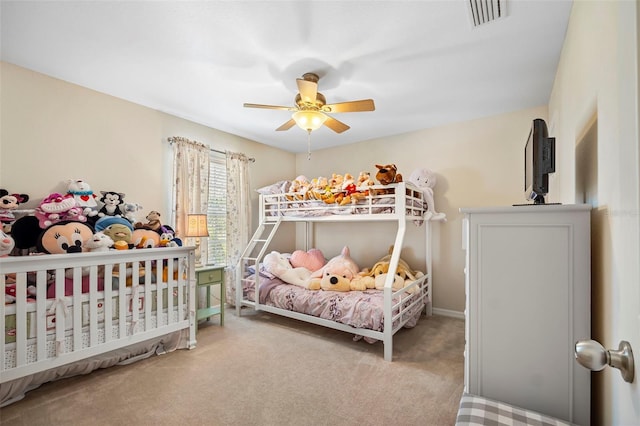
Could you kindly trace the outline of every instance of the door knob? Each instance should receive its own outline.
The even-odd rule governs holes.
[[[581,340],[575,343],[575,356],[577,361],[583,366],[593,371],[600,371],[608,365],[620,370],[623,378],[627,382],[632,383],[634,379],[634,362],[632,350],[629,342],[625,341],[620,342],[618,350],[606,350],[599,342],[592,340]]]

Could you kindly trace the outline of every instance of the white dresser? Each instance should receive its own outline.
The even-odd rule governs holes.
[[[526,206],[459,209],[465,216],[463,223],[463,247],[466,251],[466,313],[465,390],[470,393],[498,400],[582,425],[590,424],[590,371],[580,366],[574,359],[574,345],[577,340],[590,337],[590,205],[534,205]]]

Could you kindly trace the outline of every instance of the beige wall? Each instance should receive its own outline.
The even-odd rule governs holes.
[[[66,179],[82,178],[89,182],[96,193],[101,190],[122,192],[126,194],[125,200],[143,205],[143,213],[152,210],[159,210],[165,219],[170,217],[170,190],[172,150],[166,139],[171,136],[182,136],[207,144],[216,149],[242,152],[258,160],[250,166],[252,186],[258,187],[295,173],[294,155],[283,151],[91,90],[5,63],[1,63],[0,168],[0,187],[12,192],[29,194],[33,200],[24,206],[28,208],[35,207],[42,198],[52,192],[66,193]],[[257,194],[253,193],[253,207],[257,210]]]
[[[146,210],[160,210],[166,218],[170,213],[171,151],[165,139],[176,134],[208,144],[217,149],[240,151],[258,160],[251,166],[251,186],[255,188],[303,174],[309,177],[365,170],[375,173],[376,163],[395,163],[406,177],[416,168],[429,167],[437,173],[438,181],[435,191],[436,208],[447,214],[448,221],[434,226],[434,303],[437,312],[461,316],[464,309],[464,252],[461,247],[461,207],[510,204],[523,202],[523,147],[532,118],[547,118],[546,106],[370,141],[339,148],[313,151],[309,162],[306,153],[295,155],[166,114],[2,62],[0,186],[11,191],[31,194],[35,202],[52,191],[66,191],[64,180],[71,178],[85,178],[95,190],[114,190],[126,193],[126,200],[142,204]],[[368,267],[387,251],[395,237],[395,227],[390,224],[331,225],[317,230],[315,244],[329,257],[333,257],[347,243],[360,267]],[[409,224],[403,255],[415,269],[425,269],[424,229]],[[272,248],[281,251],[293,250],[303,242],[301,231],[295,244],[293,229],[278,236]],[[257,213],[257,195],[253,193],[253,209]]]
[[[560,142],[558,164],[559,174],[557,184],[562,202],[589,202],[592,206],[592,337],[609,349],[617,349],[620,340],[629,340],[636,354],[640,348],[640,275],[638,269],[639,250],[638,143],[640,122],[638,101],[640,96],[640,85],[638,73],[640,9],[637,1],[600,1],[596,2],[574,2],[566,38],[549,105],[549,114],[556,120],[556,134]],[[623,425],[640,423],[640,391],[637,368],[634,385],[623,382],[619,372],[608,368],[592,375],[593,424]]]
[[[436,312],[462,315],[465,301],[464,284],[464,252],[462,248],[460,207],[497,206],[524,203],[523,177],[524,147],[533,118],[547,118],[547,107],[540,107],[381,139],[372,140],[343,147],[311,152],[311,160],[307,160],[307,153],[296,155],[296,171],[310,178],[348,172],[357,175],[362,169],[375,175],[375,164],[395,163],[402,174],[407,178],[415,168],[427,167],[436,172],[435,202],[437,210],[447,214],[447,222],[434,224],[434,304]],[[315,242],[328,257],[338,254],[343,245],[348,244],[352,255],[361,268],[371,266],[377,259],[385,254],[395,238],[395,226],[369,223],[357,227],[353,225],[327,225],[326,231],[317,232]],[[414,268],[424,270],[425,247],[423,229],[408,225],[406,243],[402,256]]]

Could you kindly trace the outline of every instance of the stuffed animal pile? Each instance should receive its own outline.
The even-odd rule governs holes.
[[[33,211],[33,215],[24,215],[16,219],[14,212],[20,204],[31,200],[27,194],[10,193],[4,189],[0,189],[0,219],[4,233],[10,236],[16,248],[44,253],[68,253],[80,251],[114,249],[125,249],[182,246],[181,241],[170,226],[161,224],[159,211],[151,211],[147,216],[148,223],[140,223],[136,216],[142,208],[141,204],[125,202],[125,194],[117,191],[100,191],[97,196],[88,182],[82,179],[70,179],[64,182],[68,188],[66,193],[54,192],[42,197]],[[71,235],[60,233],[64,238],[57,237],[59,247],[54,248],[44,243],[53,229],[55,232],[66,231],[66,228],[53,228],[54,225],[64,225],[70,223],[87,225],[77,227],[81,232]],[[141,228],[139,232],[133,233],[137,228]],[[90,234],[85,233],[88,228]]]
[[[389,250],[388,254],[384,256],[371,267],[361,270],[352,257],[348,246],[344,246],[340,253],[327,261],[319,249],[312,249],[307,252],[296,250],[290,255],[273,251],[265,256],[263,260],[264,271],[271,275],[279,278],[286,283],[294,285],[311,290],[318,290],[344,292],[353,291],[363,291],[371,289],[383,290],[388,274],[393,246]],[[413,270],[405,260],[399,259],[398,267],[394,276],[393,289],[398,291],[424,275],[422,272]]]
[[[356,179],[351,173],[340,174],[334,173],[329,177],[320,176],[310,180],[306,176],[301,175],[292,180],[288,186],[287,199],[290,201],[297,201],[318,200],[330,204],[348,205],[364,198],[373,193],[370,187],[376,184],[371,178],[370,172],[365,171],[361,171]]]

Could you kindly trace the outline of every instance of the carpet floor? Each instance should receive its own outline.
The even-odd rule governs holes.
[[[216,321],[199,324],[197,349],[180,350],[125,366],[117,366],[46,384],[28,393],[24,399],[0,410],[1,425],[233,425],[427,425],[442,426],[453,425],[463,388],[464,321],[440,316],[422,317],[415,328],[399,330],[394,339],[393,362],[383,361],[383,343],[369,344],[362,340],[354,341],[353,335],[266,313],[247,312],[238,318],[230,309],[221,328]]]

